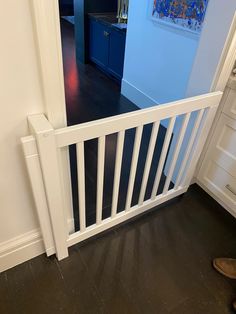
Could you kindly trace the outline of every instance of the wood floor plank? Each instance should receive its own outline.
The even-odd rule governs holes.
[[[236,256],[235,240],[236,234],[236,223],[234,219],[203,191],[196,186],[192,186],[185,196],[172,201],[139,218],[108,232],[96,239],[91,239],[81,244],[71,248],[70,257],[59,263],[53,258],[49,259],[41,256],[1,274],[0,279],[0,303],[1,313],[19,314],[44,313],[138,313],[201,313],[218,314],[231,313],[231,302],[235,298],[236,286],[235,282],[224,277],[216,272],[211,266],[212,258],[219,256]]]
[[[57,263],[66,288],[67,292],[70,296],[71,300],[71,304],[70,308],[72,311],[72,313],[105,313],[104,305],[102,301],[99,297],[96,288],[92,279],[89,273],[81,259],[80,255],[77,249],[74,247],[70,249],[70,258]]]
[[[15,309],[14,304],[12,301],[12,299],[11,294],[9,290],[9,286],[7,272],[2,272],[4,273],[0,273],[0,313],[8,314],[15,313]]]

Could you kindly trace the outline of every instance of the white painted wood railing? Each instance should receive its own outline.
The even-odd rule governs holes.
[[[30,128],[32,132],[32,136],[22,139],[27,165],[45,245],[48,255],[56,253],[59,260],[68,256],[68,247],[86,239],[127,220],[187,191],[195,170],[196,165],[209,131],[222,95],[221,91],[167,104],[78,125],[54,130],[44,115],[33,115],[28,117]],[[69,167],[69,165],[62,165],[60,161],[61,149],[76,144],[79,208],[79,231],[70,233],[68,230],[65,204],[63,186],[63,167]],[[85,157],[84,143],[93,139],[98,139],[97,177],[96,198],[96,223],[90,226],[86,226]],[[110,218],[103,219],[103,203],[106,136],[117,133],[116,153],[111,210]],[[133,129],[136,130],[129,176],[125,207],[121,212],[117,212],[124,145],[126,130]],[[132,199],[139,158],[144,126],[152,123],[152,130],[149,142],[138,201],[136,205],[132,206]],[[169,119],[169,122],[156,171],[150,199],[145,200],[145,195],[152,165],[156,143],[160,126],[165,119]],[[171,165],[165,170],[165,163],[178,116],[183,117],[177,141],[173,152]],[[182,152],[181,165],[176,180],[172,181],[177,161]],[[164,169],[166,177],[162,193],[157,195]],[[186,148],[183,153],[182,149],[185,138],[186,132],[191,132]],[[196,117],[193,122],[192,118],[193,112]],[[193,123],[193,127],[189,128],[190,123]]]

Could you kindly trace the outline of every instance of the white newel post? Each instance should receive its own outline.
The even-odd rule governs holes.
[[[51,255],[55,254],[55,246],[52,228],[50,216],[47,201],[41,168],[36,141],[34,136],[29,136],[21,139],[24,155],[28,172],[30,182],[33,194],[37,212],[41,231],[47,256],[51,256]]]
[[[63,205],[63,192],[60,171],[58,156],[58,149],[56,144],[55,135],[55,131],[43,114],[28,116],[29,125],[33,133],[36,138],[39,154],[45,187],[47,199],[51,220],[54,237],[56,253],[58,259],[60,260],[68,256],[68,251],[67,242],[68,234],[65,215]]]

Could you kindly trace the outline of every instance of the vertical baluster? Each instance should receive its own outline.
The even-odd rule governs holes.
[[[156,197],[157,193],[160,182],[161,177],[163,170],[164,165],[166,158],[166,157],[170,143],[171,138],[176,119],[176,117],[172,117],[170,120],[168,128],[166,134],[160,158],[156,175],[153,187],[151,198],[153,201]]]
[[[133,192],[135,180],[137,166],[140,148],[141,140],[142,138],[143,126],[139,126],[136,130],[135,139],[133,150],[133,151],[130,174],[129,179],[128,190],[127,194],[125,210],[128,211],[130,210],[132,199]]]
[[[97,172],[97,192],[96,211],[96,223],[99,224],[101,223],[102,219],[103,196],[104,174],[105,154],[105,136],[103,136],[98,139],[98,153]]]
[[[143,177],[142,182],[139,199],[139,206],[143,205],[146,190],[149,176],[151,165],[155,148],[156,142],[160,124],[160,121],[153,123],[153,125],[152,132],[149,144],[148,152],[147,155],[146,160]]]
[[[194,175],[196,169],[197,163],[201,154],[202,150],[203,147],[206,142],[209,132],[215,117],[218,108],[219,107],[215,106],[213,107],[209,107],[204,109],[204,112],[202,120],[195,140],[193,146],[190,157],[190,163],[188,166],[188,170],[182,179],[182,183],[183,187],[185,187],[189,186]]]
[[[85,210],[85,172],[84,153],[84,142],[79,142],[81,143],[77,143],[76,147],[77,153],[77,170],[78,184],[79,204],[79,209],[80,227],[80,231],[82,232],[84,231],[86,227]]]
[[[182,125],[178,140],[176,144],[175,150],[173,154],[173,156],[168,172],[166,179],[165,184],[163,191],[163,195],[165,195],[167,192],[171,181],[176,164],[179,154],[183,141],[185,135],[186,129],[188,125],[191,114],[192,113],[187,113],[189,114],[185,114],[185,116]]]
[[[177,189],[178,188],[183,175],[185,169],[191,153],[197,134],[199,130],[200,124],[202,120],[204,112],[204,109],[203,109],[199,111],[193,127],[192,132],[185,154],[185,156],[182,162],[181,167],[178,174],[174,188],[175,189]]]
[[[119,193],[120,179],[121,169],[122,163],[123,149],[124,145],[125,131],[120,131],[118,134],[117,144],[116,153],[115,173],[114,176],[113,195],[112,200],[112,215],[111,213],[112,218],[114,218],[117,212],[118,197]]]

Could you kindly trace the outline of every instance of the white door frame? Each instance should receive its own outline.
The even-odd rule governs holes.
[[[224,91],[230,75],[234,66],[236,59],[236,13],[235,13],[225,44],[216,72],[214,79],[211,86],[211,92],[219,90]]]
[[[60,22],[58,0],[31,0],[32,15],[34,22],[35,35],[38,51],[39,69],[40,67],[41,81],[44,98],[45,113],[48,119],[54,128],[59,128],[67,126],[66,107],[65,99],[64,80],[61,39]],[[73,211],[71,187],[71,180],[69,168],[69,155],[68,148],[65,148],[60,159],[60,165],[63,176],[61,179],[61,183],[64,187],[64,193],[63,197],[64,205],[66,212],[69,232],[73,232],[74,228],[73,217]]]
[[[63,127],[67,125],[66,109],[64,85],[64,80],[62,56],[61,36],[60,27],[59,9],[58,0],[32,0],[30,3],[32,7],[32,13],[34,21],[35,32],[35,36],[37,43],[38,55],[42,86],[45,104],[46,114],[51,124],[56,128]]]

